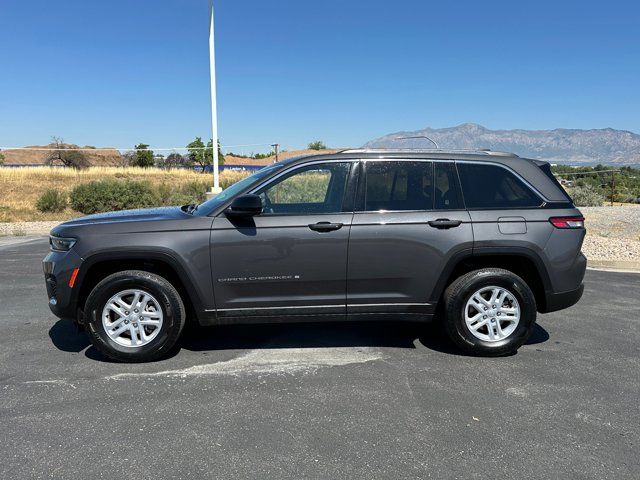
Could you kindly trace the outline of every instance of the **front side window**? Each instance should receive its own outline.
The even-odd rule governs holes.
[[[466,207],[471,209],[518,208],[536,207],[541,205],[542,201],[533,191],[511,172],[504,168],[492,165],[465,163],[457,163]]]
[[[433,206],[433,162],[391,161],[378,162],[374,161],[366,164],[365,194],[365,211],[400,211],[431,210]]]
[[[341,211],[351,164],[350,162],[339,162],[335,163],[315,164],[299,168],[279,178],[255,192],[262,198],[264,214],[308,214],[337,213]]]

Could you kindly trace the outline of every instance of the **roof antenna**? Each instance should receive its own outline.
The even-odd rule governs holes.
[[[419,135],[418,136],[414,136],[396,137],[394,140],[418,139],[426,139],[428,140],[435,145],[436,149],[440,149],[439,145],[431,138],[425,135]]]

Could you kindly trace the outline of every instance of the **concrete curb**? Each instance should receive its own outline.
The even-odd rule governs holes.
[[[587,268],[591,269],[607,271],[629,272],[636,273],[640,273],[640,261],[614,260],[594,260],[588,259],[587,264]]]
[[[34,222],[0,222],[0,237],[9,236],[21,236],[44,235],[48,235],[50,230],[64,221],[36,221]]]
[[[0,250],[11,246],[19,245],[30,242],[47,238],[47,237],[41,235],[39,236],[8,236],[0,237]]]

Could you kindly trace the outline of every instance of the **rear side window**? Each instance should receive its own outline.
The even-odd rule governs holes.
[[[551,170],[551,167],[549,163],[542,163],[539,167],[545,174],[556,186],[560,190],[567,201],[573,204],[573,201],[564,188],[553,174]]]
[[[533,191],[511,172],[504,168],[492,165],[457,163],[466,207],[471,209],[514,208],[523,208],[540,206],[542,201]]]
[[[365,211],[378,211],[382,210],[391,211],[432,210],[434,198],[433,191],[433,162],[389,161],[377,162],[366,162]]]
[[[462,208],[462,200],[455,170],[455,165],[451,162],[436,162],[434,166],[434,208],[437,210],[452,210]]]

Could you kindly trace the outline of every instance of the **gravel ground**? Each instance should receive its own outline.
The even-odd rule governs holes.
[[[618,260],[640,262],[640,206],[618,206],[616,207],[584,207],[580,208],[586,219],[587,235],[583,247],[583,251],[589,260]]]
[[[584,207],[580,209],[586,217],[587,235],[583,248],[583,252],[590,260],[625,261],[640,262],[640,206],[620,206],[618,207]],[[45,235],[60,222],[54,221],[0,223],[0,236],[11,235]]]
[[[44,235],[48,234],[50,230],[61,222],[57,221],[40,221],[36,222],[0,222],[0,236],[15,235],[13,236],[36,235]]]
[[[586,219],[589,233],[605,237],[623,238],[640,241],[640,205],[626,205],[628,206],[605,207],[581,207],[580,209]]]

